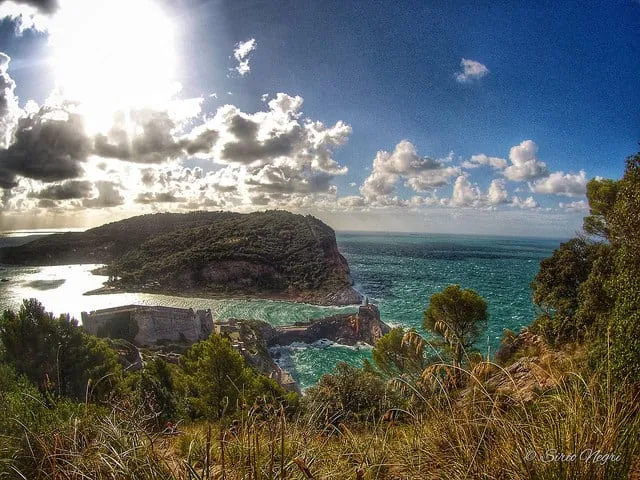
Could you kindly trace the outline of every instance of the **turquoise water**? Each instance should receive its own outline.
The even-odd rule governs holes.
[[[490,316],[487,331],[477,346],[484,352],[494,352],[498,345],[504,328],[516,330],[532,321],[534,314],[529,285],[538,270],[540,260],[549,256],[559,244],[559,240],[451,235],[337,233],[338,247],[348,260],[356,288],[379,306],[382,319],[390,324],[416,328],[421,331],[422,313],[431,295],[452,283],[477,290],[488,302]],[[84,296],[83,292],[100,287],[105,278],[89,273],[96,265],[67,265],[52,267],[20,267],[0,266],[0,276],[8,281],[0,283],[0,308],[17,308],[22,298],[36,297],[53,313],[69,313],[78,318],[81,311],[128,304],[163,305],[190,308],[211,308],[214,316],[221,319],[234,318],[257,318],[275,325],[282,325],[341,312],[352,312],[354,307],[325,307],[265,300],[218,300],[178,297],[150,294],[124,294]],[[370,347],[348,347],[322,342],[312,345],[296,345],[280,348],[280,363],[291,372],[302,388],[313,385],[323,373],[330,372],[338,361],[346,361],[358,365],[371,356]],[[0,237],[0,244],[14,243],[16,238]]]
[[[532,320],[534,313],[529,285],[538,271],[540,261],[549,256],[559,244],[559,240],[442,235],[380,235],[340,234],[339,239],[339,248],[348,261],[358,289],[368,295],[371,301],[380,305],[381,317],[390,323],[419,328],[422,322],[422,313],[428,302],[430,296],[450,284],[459,284],[464,288],[474,288],[488,301],[490,316],[487,334],[493,346],[501,337],[503,328],[518,329]]]
[[[499,345],[503,330],[507,328],[517,331],[532,321],[535,315],[529,285],[537,273],[540,260],[550,256],[561,240],[422,234],[385,234],[339,233],[337,237],[340,251],[348,260],[356,288],[380,307],[382,319],[389,324],[416,328],[421,331],[422,313],[432,295],[450,284],[459,284],[464,288],[476,289],[487,301],[490,315],[487,331],[477,346],[484,352],[494,352]],[[360,366],[365,358],[371,358],[370,349],[364,348],[357,350],[339,346],[307,348],[281,348],[283,366],[291,371],[302,387],[316,382],[320,374],[330,370],[339,361],[346,361]]]

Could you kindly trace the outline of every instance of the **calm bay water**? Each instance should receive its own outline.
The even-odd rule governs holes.
[[[456,282],[463,287],[476,289],[489,303],[490,318],[487,330],[479,346],[484,352],[496,350],[504,328],[516,330],[532,321],[534,314],[529,285],[538,270],[540,260],[549,256],[559,244],[560,240],[423,234],[389,234],[337,233],[339,249],[348,260],[356,288],[380,307],[382,319],[390,324],[421,329],[422,313],[431,295]],[[0,266],[0,296],[0,309],[17,308],[23,298],[37,297],[48,310],[57,313],[68,313],[77,318],[85,311],[127,304],[162,305],[190,308],[211,308],[214,318],[257,318],[275,325],[283,325],[342,312],[351,312],[355,307],[325,307],[266,300],[218,300],[176,297],[152,294],[120,294],[83,296],[83,292],[100,287],[105,278],[89,273],[97,265],[70,265],[50,267],[18,267]],[[319,341],[314,346],[296,345],[279,348],[281,364],[290,371],[303,388],[313,384],[324,373],[331,371],[338,361],[347,361],[359,366],[365,358],[370,358],[370,348],[341,346]],[[0,246],[13,244],[27,238],[14,235],[0,236]]]

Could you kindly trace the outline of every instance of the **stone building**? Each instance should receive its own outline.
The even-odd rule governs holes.
[[[139,346],[148,346],[161,343],[193,343],[207,338],[213,332],[213,322],[211,310],[197,310],[158,306],[130,305],[81,313],[82,323],[86,331],[91,334],[102,337],[126,338]]]

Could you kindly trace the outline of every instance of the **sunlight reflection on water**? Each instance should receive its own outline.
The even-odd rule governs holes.
[[[354,311],[355,307],[322,307],[311,305],[269,300],[219,299],[209,299],[141,293],[122,293],[98,295],[83,295],[83,293],[101,287],[107,276],[94,275],[90,271],[100,266],[95,264],[35,267],[0,267],[0,276],[8,281],[0,283],[0,308],[5,309],[17,309],[24,298],[37,298],[47,309],[55,314],[68,313],[80,321],[80,312],[131,304],[170,306],[174,307],[200,309],[211,309],[214,317],[219,319],[238,318],[250,318],[263,320],[275,325],[282,325],[330,315],[343,311],[348,312]]]

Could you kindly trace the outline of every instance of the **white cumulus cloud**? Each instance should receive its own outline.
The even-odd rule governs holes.
[[[509,158],[512,164],[505,169],[503,174],[508,179],[514,181],[532,180],[547,176],[549,172],[545,163],[539,160],[536,156],[538,146],[531,140],[526,140],[515,146],[510,149]]]
[[[15,82],[8,73],[8,69],[10,61],[10,57],[0,51],[0,148],[7,147],[18,122],[19,117],[21,116],[22,112],[18,104],[18,98],[15,94],[15,90],[16,86]]]
[[[254,37],[246,41],[237,43],[233,53],[234,58],[238,61],[238,66],[233,69],[235,71],[241,76],[246,76],[250,71],[250,67],[249,63],[250,57],[252,52],[256,50],[257,43]]]
[[[412,143],[406,140],[402,140],[391,153],[384,151],[378,151],[374,160],[372,172],[365,180],[360,189],[361,194],[370,202],[383,204],[398,203],[397,199],[392,198],[398,181],[404,180],[406,186],[417,192],[426,192],[447,184],[452,177],[460,174],[459,167],[449,166],[446,161],[419,156],[415,147]]]
[[[484,77],[489,74],[489,70],[486,66],[479,62],[474,60],[462,58],[460,65],[462,67],[462,71],[454,73],[454,77],[458,83],[469,83]]]
[[[589,207],[588,203],[585,200],[575,201],[568,203],[559,202],[559,207],[562,209],[573,212],[585,212],[589,211]]]
[[[493,179],[490,184],[486,194],[482,190],[478,185],[472,183],[467,175],[459,175],[454,184],[452,194],[450,199],[443,199],[441,204],[454,207],[474,207],[478,208],[495,207],[499,205],[512,203],[509,198],[504,179]]]
[[[513,196],[510,203],[514,206],[524,209],[533,209],[538,208],[538,204],[532,196],[530,196],[525,199],[524,200],[517,196]]]
[[[337,189],[333,183],[334,177],[347,174],[347,168],[339,164],[333,157],[334,150],[347,142],[352,128],[340,120],[331,126],[305,117],[301,110],[303,103],[302,97],[279,93],[267,103],[268,110],[251,113],[244,112],[234,105],[224,105],[217,110],[216,115],[191,134],[189,138],[202,139],[196,156],[225,167],[218,172],[233,170],[236,179],[235,184],[243,199],[253,204],[271,204],[281,206],[299,196],[335,195]]]
[[[487,203],[493,206],[508,203],[508,194],[504,180],[500,179],[494,179],[491,183],[488,190],[487,195]]]
[[[455,181],[451,198],[451,204],[454,206],[477,206],[482,200],[483,196],[479,187],[475,185],[472,185],[468,178],[461,174]]]
[[[472,156],[469,160],[462,163],[462,167],[468,169],[472,169],[477,168],[481,166],[489,166],[496,170],[500,170],[506,168],[508,164],[507,160],[502,158],[496,157],[490,157],[484,154],[478,154]]]
[[[586,186],[588,182],[585,171],[581,170],[578,174],[565,174],[561,171],[552,173],[547,177],[539,180],[529,185],[531,191],[535,193],[560,195],[570,197],[582,196],[586,194]]]

